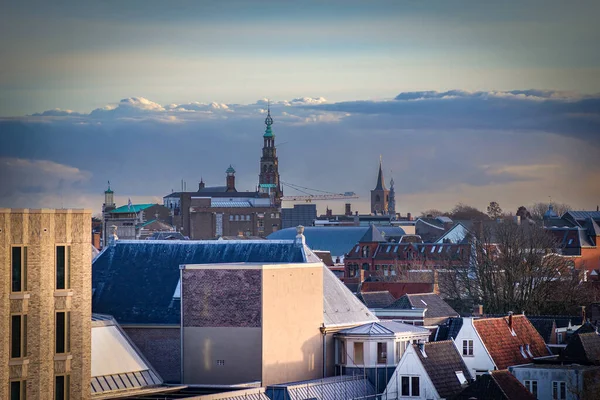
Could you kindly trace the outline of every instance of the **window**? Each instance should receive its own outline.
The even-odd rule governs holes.
[[[355,277],[357,273],[357,267],[354,265],[349,265],[348,270],[349,277]]]
[[[70,289],[70,246],[56,246],[56,290]]]
[[[386,249],[386,253],[389,253],[391,249],[391,245],[388,245]]]
[[[27,247],[18,247],[12,247],[11,268],[11,286],[12,292],[21,292],[27,290]]]
[[[364,364],[364,363],[363,342],[354,342],[354,364],[356,365],[360,365]]]
[[[417,397],[420,396],[419,376],[401,376],[401,396],[405,396]]]
[[[240,220],[240,216],[239,215],[235,215],[235,221],[239,221]]]
[[[563,342],[562,337],[562,333],[560,332],[558,333],[557,334],[557,344],[562,344]]]
[[[535,396],[537,397],[537,381],[533,380],[526,380],[524,381],[526,389]]]
[[[385,265],[383,267],[383,272],[384,276],[388,276],[389,272],[388,267],[389,266]]]
[[[234,216],[233,215],[229,215],[229,221],[233,221],[234,220]]]
[[[566,382],[564,381],[553,381],[552,384],[552,399],[555,400],[562,400],[566,399]]]
[[[441,253],[443,249],[443,246],[439,246],[438,251],[438,253]]]
[[[366,271],[367,271],[371,268],[369,268],[369,264],[367,263],[363,263],[362,265],[362,269]]]
[[[55,393],[54,400],[69,400],[70,396],[70,375],[59,375],[55,377]]]
[[[11,343],[11,358],[20,358],[27,357],[27,315],[11,315],[11,335],[10,339]]]
[[[344,340],[340,340],[340,363],[342,364],[346,364],[346,344]]]
[[[387,343],[383,342],[378,342],[377,345],[377,363],[380,364],[386,364],[387,362]]]
[[[10,400],[25,400],[26,398],[26,382],[27,381],[24,380],[20,381],[11,381],[10,384]]]
[[[58,354],[66,353],[70,352],[70,312],[57,312],[56,315],[55,345],[55,352]]]
[[[225,360],[217,360],[217,366],[224,366],[225,364]]]
[[[409,342],[403,341],[399,341],[401,342],[396,342],[396,363],[400,363],[399,362],[403,355],[407,346],[407,343]]]
[[[473,356],[473,340],[469,339],[465,340],[463,340],[463,356]]]
[[[435,251],[436,246],[432,246],[431,251],[431,253],[434,253]]]

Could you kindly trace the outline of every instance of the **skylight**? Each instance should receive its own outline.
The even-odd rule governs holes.
[[[460,383],[462,385],[468,382],[465,376],[464,375],[463,371],[455,371],[456,376]]]
[[[436,248],[436,246],[432,246],[431,253],[434,253]]]
[[[397,252],[398,248],[398,246],[395,246],[393,252]]]
[[[439,246],[438,253],[441,253],[443,250],[443,246]]]
[[[392,246],[388,245],[386,251],[386,253],[389,253],[391,249],[391,247]]]

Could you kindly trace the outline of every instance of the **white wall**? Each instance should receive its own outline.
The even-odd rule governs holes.
[[[380,367],[384,366],[384,364],[377,363],[377,343],[382,342],[387,343],[387,362],[385,366],[392,367],[396,366],[400,360],[396,359],[396,346],[401,346],[403,341],[408,341],[411,343],[415,340],[428,341],[428,335],[408,335],[391,338],[340,338],[340,340],[345,340],[346,352],[346,366],[351,367],[357,366],[371,368]],[[355,365],[354,344],[356,342],[363,342],[364,364]],[[341,346],[339,346],[339,351],[341,351]],[[342,358],[336,358],[336,360],[340,360]]]
[[[381,398],[384,400],[403,399],[440,399],[440,398],[414,350],[412,346],[409,347],[400,361]],[[412,397],[401,396],[401,376],[419,376],[420,380],[420,396],[418,397],[410,396]]]
[[[463,318],[463,323],[462,327],[454,341],[458,350],[461,355],[473,378],[477,375],[476,371],[489,371],[494,370],[494,364],[486,349],[476,331],[473,325],[473,318]],[[462,355],[463,344],[463,340],[467,340],[472,338],[473,342],[473,356],[468,356]]]
[[[517,367],[509,367],[509,371],[525,386],[525,380],[536,380],[538,389],[537,399],[552,399],[552,381],[566,381],[566,400],[575,400],[578,398],[577,393],[581,393],[581,387],[578,391],[577,387],[581,384],[581,373],[579,377],[579,384],[574,370],[553,368],[552,369],[535,367],[533,364],[527,366]]]

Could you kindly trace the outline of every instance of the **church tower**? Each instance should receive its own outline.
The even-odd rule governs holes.
[[[392,219],[393,220],[397,219],[396,218],[396,208],[395,195],[394,184],[394,180],[395,179],[391,178],[390,183],[389,197],[388,208],[388,213]]]
[[[278,161],[275,144],[275,136],[272,131],[273,120],[270,114],[270,104],[268,104],[268,113],[265,120],[266,128],[263,137],[264,143],[262,151],[262,156],[260,160],[259,189],[260,192],[269,194],[272,199],[273,204],[278,207],[281,205],[281,198],[283,195],[280,183],[280,178],[278,170]]]
[[[109,228],[106,223],[106,219],[108,218],[110,212],[116,208],[114,201],[114,193],[110,187],[110,181],[108,181],[108,188],[104,193],[105,197],[104,202],[102,206],[102,247],[105,247],[107,244],[107,242],[110,232],[108,232]]]
[[[379,170],[375,189],[371,191],[371,214],[388,214],[389,192],[385,185],[382,169],[382,161],[380,156]]]

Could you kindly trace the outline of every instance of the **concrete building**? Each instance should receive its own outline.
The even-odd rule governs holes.
[[[66,210],[0,209],[0,274],[3,278],[0,282],[0,375],[0,399],[41,399],[54,400],[90,398],[91,346],[91,210]]]
[[[199,362],[197,356],[182,356],[182,346],[198,346],[198,341],[189,339],[197,334],[207,338],[206,347],[197,348],[203,360],[211,368],[229,371],[227,375],[217,379],[263,381],[308,379],[334,375],[334,355],[333,335],[341,329],[376,321],[376,317],[362,304],[304,243],[304,235],[294,240],[237,240],[181,241],[176,240],[116,241],[93,261],[93,308],[95,312],[112,315],[167,382],[182,382],[182,371],[186,379],[203,379],[187,369]],[[221,356],[227,350],[222,345],[225,338],[232,339],[226,344],[233,349],[244,349],[245,354]],[[181,279],[180,265],[196,266],[185,270]],[[186,295],[189,300],[202,296],[202,301],[186,303]],[[211,279],[196,279],[201,274],[208,275]],[[199,285],[190,292],[189,282]],[[271,341],[263,345],[262,335]],[[317,305],[320,311],[317,321],[315,312]],[[186,286],[185,276],[188,272],[190,280]],[[229,331],[240,335],[234,336],[222,332]],[[293,345],[282,342],[289,339]],[[204,312],[194,307],[204,307]],[[207,368],[203,363],[197,368]],[[244,367],[244,371],[235,370]]]

